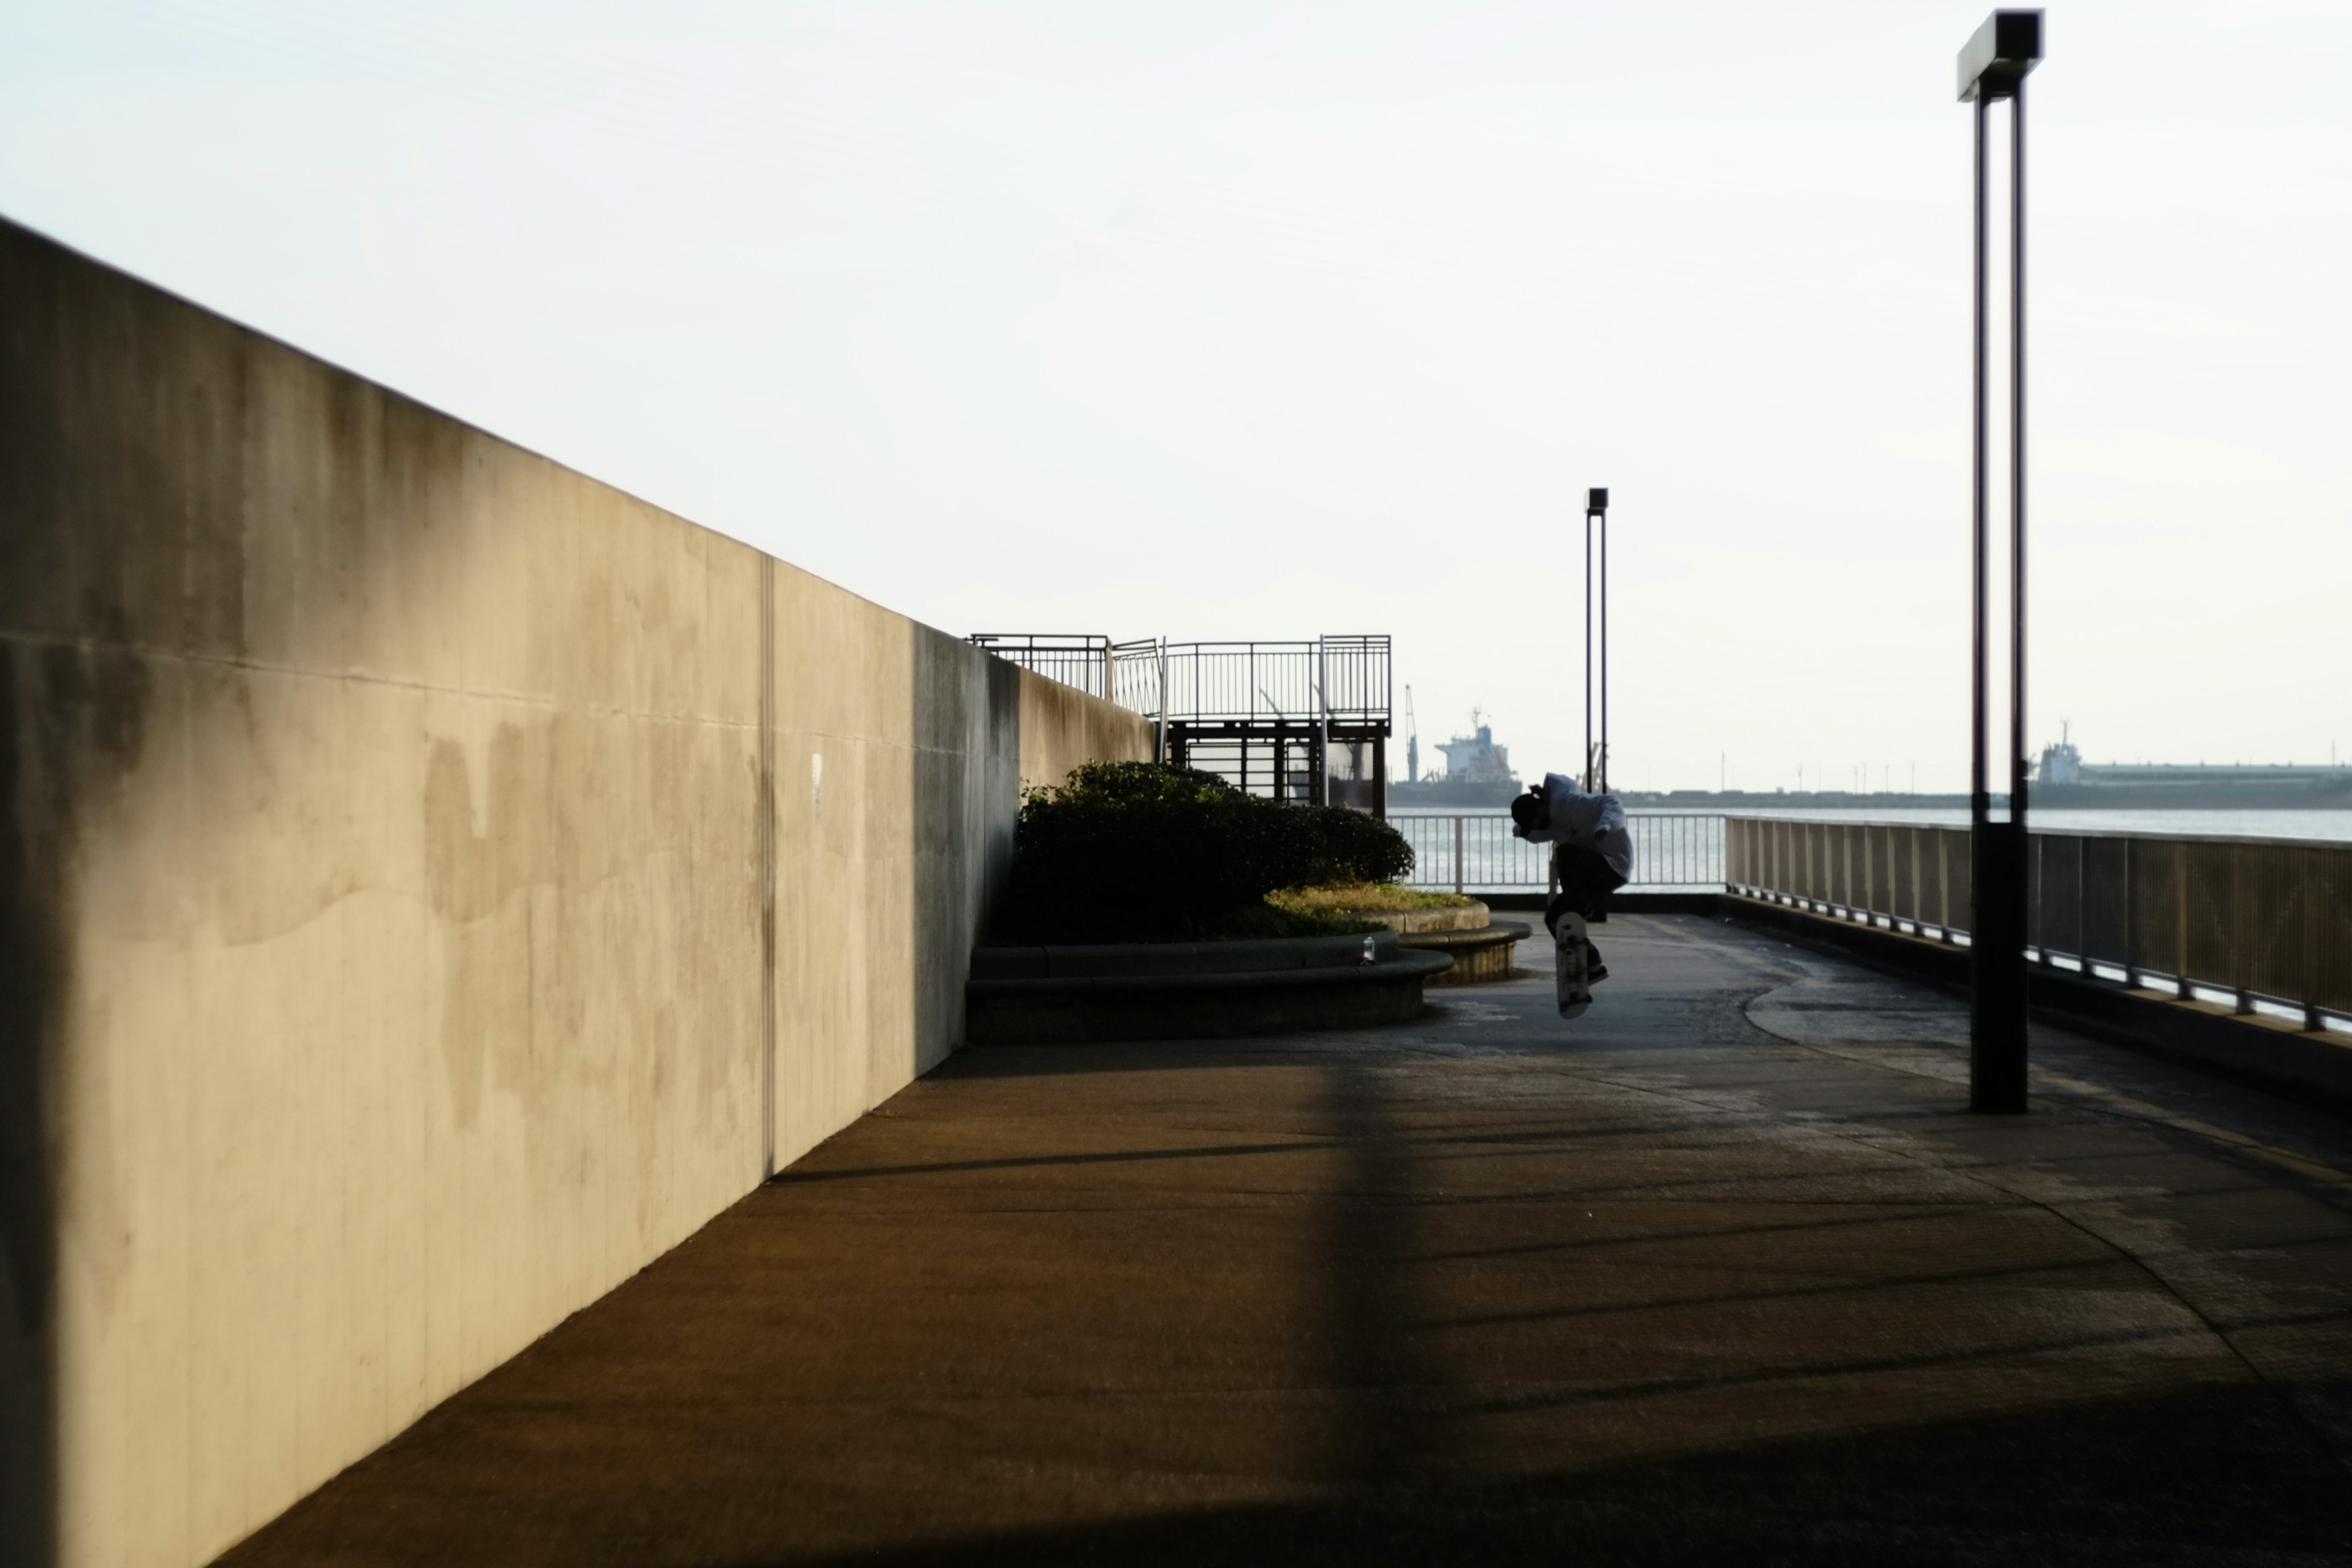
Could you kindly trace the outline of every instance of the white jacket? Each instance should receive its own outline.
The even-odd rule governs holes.
[[[1549,827],[1531,832],[1514,824],[1515,836],[1534,842],[1588,847],[1595,850],[1611,868],[1630,881],[1633,868],[1633,846],[1622,805],[1614,795],[1589,795],[1580,791],[1572,778],[1548,773],[1543,784],[1550,819]]]

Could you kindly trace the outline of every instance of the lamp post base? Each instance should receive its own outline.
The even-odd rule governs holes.
[[[2027,1078],[2026,854],[2025,831],[2016,822],[1975,823],[1971,835],[1972,866],[1970,1110],[1991,1113],[2019,1113],[2027,1109]]]

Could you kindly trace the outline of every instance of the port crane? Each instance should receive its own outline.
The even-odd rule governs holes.
[[[1404,689],[1406,718],[1408,729],[1408,762],[1407,783],[1420,783],[1418,759],[1417,725],[1415,721],[1412,688],[1408,684]]]

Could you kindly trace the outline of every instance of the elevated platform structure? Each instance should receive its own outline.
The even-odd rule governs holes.
[[[1386,816],[1385,741],[1391,732],[1391,640],[1386,635],[1328,635],[1308,640],[1170,642],[1160,638],[1122,642],[1087,634],[974,634],[970,640],[1013,663],[1127,707],[1152,721],[1162,759],[1219,773],[1252,793],[1292,802],[1344,805]]]

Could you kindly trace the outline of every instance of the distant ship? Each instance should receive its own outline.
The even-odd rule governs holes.
[[[2069,738],[2043,749],[2028,797],[2030,805],[2053,808],[2189,809],[2352,809],[2352,767],[2282,764],[2085,763]]]
[[[2077,764],[2074,769],[2041,776],[2030,787],[2029,805],[2053,808],[2188,809],[2352,809],[2352,768],[2338,766],[2169,764]]]
[[[1439,743],[1436,749],[1445,755],[1445,770],[1442,775],[1433,771],[1427,778],[1392,783],[1388,790],[1391,806],[1503,806],[1522,790],[1519,777],[1510,766],[1507,747],[1495,744],[1492,728],[1473,710],[1473,733]],[[1418,764],[1417,735],[1409,744],[1409,769]]]

